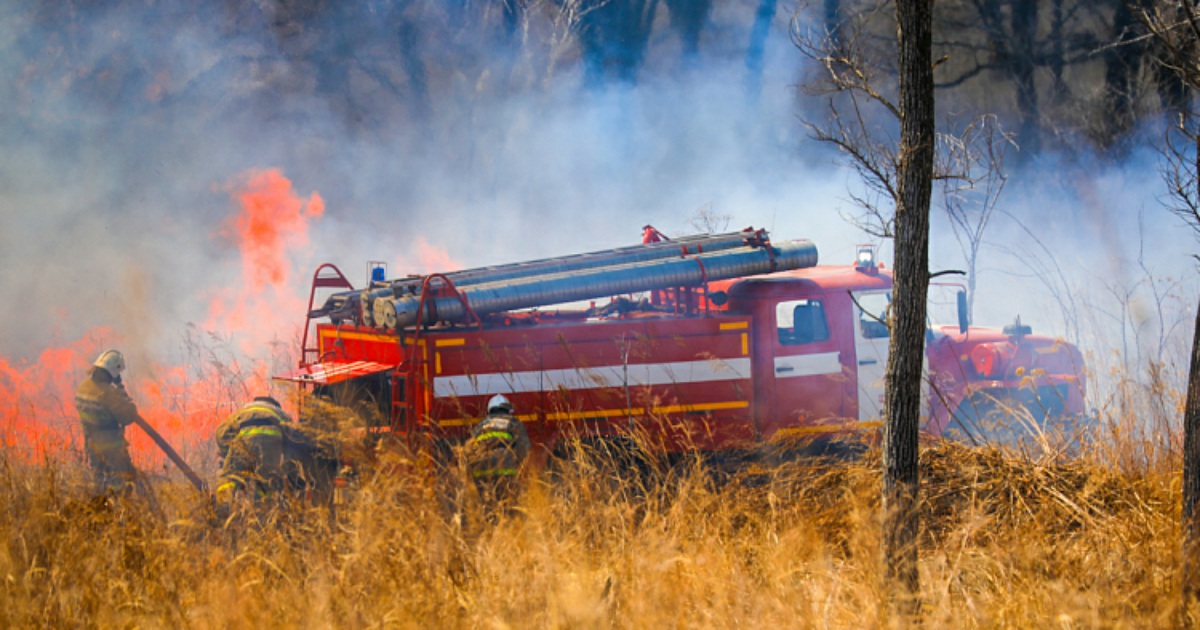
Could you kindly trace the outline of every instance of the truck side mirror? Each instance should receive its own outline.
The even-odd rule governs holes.
[[[961,290],[956,293],[957,309],[957,313],[959,329],[960,334],[966,334],[969,324],[967,298],[965,290]]]

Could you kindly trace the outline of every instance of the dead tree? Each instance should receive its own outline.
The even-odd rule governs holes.
[[[1183,551],[1181,573],[1185,610],[1193,609],[1200,601],[1200,304],[1198,304],[1192,346],[1183,423],[1184,431],[1184,444],[1182,482],[1182,511]],[[1171,209],[1186,220],[1200,238],[1200,135],[1195,114],[1179,114],[1174,128],[1170,129],[1165,143],[1163,172],[1173,204]],[[1200,20],[1196,8],[1190,0],[1184,0],[1191,16],[1189,24],[1193,37],[1191,47],[1195,50],[1195,42],[1200,40]],[[1200,86],[1200,74],[1194,67],[1187,82],[1193,89]]]
[[[928,266],[929,222],[935,148],[935,108],[932,48],[932,0],[897,0],[899,93],[901,125],[897,167],[897,191],[892,330],[885,388],[884,429],[884,551],[888,580],[908,600],[916,597],[919,587],[917,563],[918,438],[929,274]]]
[[[1200,601],[1200,306],[1198,304],[1189,370],[1187,394],[1184,412],[1184,440],[1181,524],[1183,532],[1181,578],[1184,613],[1189,615]],[[1176,0],[1146,4],[1130,1],[1132,10],[1159,46],[1158,62],[1174,75],[1190,91],[1200,88],[1200,63],[1196,54],[1200,51],[1200,9],[1195,0]],[[1165,136],[1162,171],[1170,198],[1170,209],[1192,227],[1200,238],[1200,124],[1188,98],[1184,100]]]
[[[794,23],[793,42],[822,69],[822,80],[809,84],[813,91],[830,95],[828,123],[808,125],[816,138],[839,147],[862,176],[869,192],[856,199],[867,212],[866,228],[895,238],[893,305],[889,320],[890,342],[885,386],[883,476],[883,563],[887,589],[902,616],[918,611],[918,437],[929,277],[928,262],[929,218],[934,172],[935,134],[932,41],[932,0],[899,0],[895,1],[896,38],[894,100],[885,95],[887,79],[878,72],[887,56],[872,48],[860,29],[866,18],[844,21],[835,34],[827,29],[806,30],[797,19]],[[872,122],[867,105],[885,111],[900,130],[894,141],[886,139],[886,126]],[[894,211],[889,214],[875,199],[889,200]]]
[[[658,0],[591,0],[582,4],[587,8],[581,13],[577,35],[589,85],[596,87],[608,81],[614,81],[632,84],[636,82],[638,72],[643,62],[653,27],[658,4]]]
[[[939,134],[939,172],[947,174],[939,181],[942,194],[942,205],[966,263],[967,277],[967,321],[974,321],[974,297],[976,292],[978,263],[984,237],[1008,178],[1003,169],[1006,148],[1015,147],[1012,135],[1001,128],[998,118],[992,114],[978,117],[959,134]]]

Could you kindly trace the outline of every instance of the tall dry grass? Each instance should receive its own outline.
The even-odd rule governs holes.
[[[878,460],[872,452],[854,461],[793,460],[721,470],[692,457],[668,466],[653,461],[636,471],[615,467],[606,452],[588,449],[552,471],[530,474],[516,515],[491,524],[478,513],[472,492],[453,469],[434,476],[430,467],[385,455],[353,496],[333,511],[295,506],[220,523],[208,503],[179,481],[153,481],[155,505],[135,495],[105,507],[87,497],[85,472],[76,461],[0,462],[0,627],[372,627],[451,628],[765,627],[888,628],[880,580]],[[923,450],[921,563],[923,623],[931,628],[1165,628],[1178,621],[1177,594],[1179,479],[1170,466],[1121,472],[1100,452],[1073,459],[1008,455],[996,449],[939,444]]]

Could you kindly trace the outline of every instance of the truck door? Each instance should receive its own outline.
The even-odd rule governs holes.
[[[884,386],[889,346],[889,332],[886,324],[891,298],[890,291],[852,293],[856,306],[853,310],[856,321],[854,327],[857,376],[858,421],[863,422],[881,420],[883,408]]]
[[[779,430],[784,434],[818,432],[825,427],[834,428],[835,420],[843,416],[843,391],[845,380],[837,338],[831,334],[825,298],[782,300],[774,308],[774,330],[764,332],[773,336],[773,356],[770,368],[773,373],[775,413],[763,418],[761,430],[764,438],[769,438]]]

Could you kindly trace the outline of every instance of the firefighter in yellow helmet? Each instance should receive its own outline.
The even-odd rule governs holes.
[[[219,455],[222,459],[218,480],[217,493],[218,502],[227,507],[238,494],[245,494],[256,503],[282,490],[282,477],[284,429],[292,420],[282,409],[280,403],[270,396],[258,396],[238,410],[218,426],[216,437]]]
[[[521,466],[529,453],[531,445],[524,424],[514,416],[512,403],[503,395],[495,395],[488,401],[487,415],[472,427],[465,452],[467,471],[474,483],[485,511],[491,517],[511,509],[519,491],[519,474]]]
[[[126,367],[123,355],[118,350],[108,350],[99,355],[76,390],[75,403],[83,430],[85,451],[93,474],[94,490],[98,494],[127,492],[136,481],[136,471],[131,461],[124,429],[138,418],[138,409],[122,385],[121,376]]]

